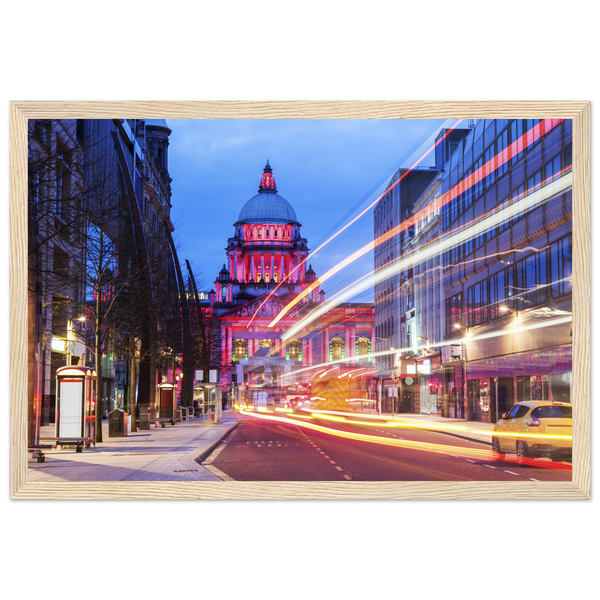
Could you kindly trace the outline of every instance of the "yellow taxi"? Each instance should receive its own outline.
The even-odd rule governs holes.
[[[516,452],[519,462],[524,463],[525,459],[537,456],[548,456],[554,461],[570,460],[572,456],[572,405],[567,403],[531,401],[518,403],[495,424],[492,435],[492,450],[501,455],[507,452]]]

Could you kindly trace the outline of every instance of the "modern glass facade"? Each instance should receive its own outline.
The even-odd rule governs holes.
[[[479,120],[463,139],[454,144],[441,171],[440,224],[433,241],[440,247],[444,339],[441,346],[461,348],[457,355],[435,347],[415,352],[420,389],[420,411],[432,412],[431,390],[437,390],[436,405],[443,416],[494,422],[517,401],[549,399],[569,401],[571,380],[572,254],[571,220],[572,216],[571,156],[572,150],[571,120]],[[419,306],[419,298],[434,282],[435,269],[419,258],[424,240],[402,246],[404,251],[414,252],[414,273],[420,276],[409,281],[418,311],[410,321],[411,335],[432,340],[427,310],[435,312],[435,306]],[[418,198],[414,210],[417,232],[437,206],[424,204]],[[441,355],[441,383],[434,380],[435,369],[426,374],[421,364]]]

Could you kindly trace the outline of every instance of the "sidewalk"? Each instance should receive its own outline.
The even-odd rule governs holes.
[[[219,425],[202,425],[199,420],[183,421],[163,428],[152,426],[150,430],[139,430],[122,438],[108,437],[108,421],[103,421],[103,442],[86,449],[81,453],[76,453],[74,448],[50,450],[44,450],[46,463],[39,463],[29,455],[27,482],[84,481],[220,481],[221,479],[198,463],[197,459],[206,454],[239,423],[238,413],[225,412]],[[54,425],[42,427],[42,436],[54,434]]]
[[[180,422],[173,426],[153,427],[149,430],[138,431],[123,438],[109,438],[108,433],[108,421],[103,422],[103,442],[76,454],[75,448],[50,450],[44,450],[47,462],[39,463],[29,455],[28,466],[28,482],[84,481],[221,481],[219,477],[198,463],[199,458],[207,454],[238,424],[240,417],[238,413],[225,412],[219,425],[204,425],[195,420]],[[392,421],[489,445],[493,424],[473,422],[433,415],[383,413],[380,417],[376,414],[356,413],[355,418],[361,417],[371,420]],[[42,428],[42,436],[54,435],[54,424]]]

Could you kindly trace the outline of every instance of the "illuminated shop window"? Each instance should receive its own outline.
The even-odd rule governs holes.
[[[274,346],[274,341],[271,339],[262,339],[260,340],[259,341],[259,348],[273,348]]]

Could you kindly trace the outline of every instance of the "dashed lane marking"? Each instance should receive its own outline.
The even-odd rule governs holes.
[[[345,474],[343,474],[343,477],[348,480],[351,480],[351,477],[349,475]]]
[[[534,478],[529,478],[531,481],[535,481],[537,482],[540,481]]]
[[[485,464],[482,466],[488,467],[493,469],[497,468],[496,467],[486,464]]]
[[[520,475],[511,471],[505,470],[506,473],[512,474],[518,476]]]
[[[475,463],[476,461],[469,459],[464,459],[467,460],[468,462]]]
[[[336,464],[335,461],[331,460],[330,459],[330,463],[335,465]]]
[[[335,467],[337,470],[341,471],[344,470],[340,467],[339,466],[335,466]]]

